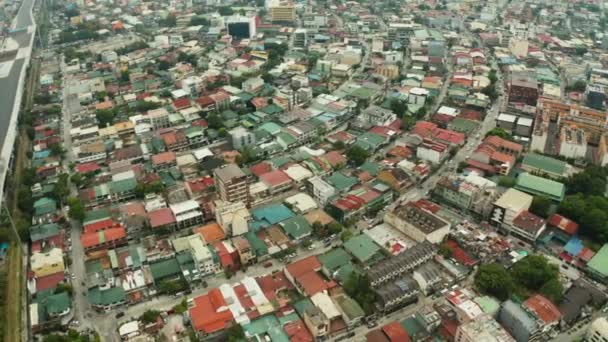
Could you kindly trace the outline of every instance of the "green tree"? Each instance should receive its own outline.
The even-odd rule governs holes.
[[[373,314],[375,310],[374,303],[376,299],[374,290],[373,292],[370,282],[366,274],[360,274],[356,272],[352,272],[347,279],[344,285],[344,289],[346,293],[354,299],[360,305],[367,315]]]
[[[396,99],[391,99],[390,104],[390,108],[399,118],[403,118],[406,114],[408,109],[407,102]]]
[[[558,271],[555,265],[549,264],[546,258],[541,255],[528,255],[513,265],[511,269],[511,273],[515,282],[524,286],[528,289],[534,291],[540,290],[542,286],[550,280],[558,278]]]
[[[245,333],[241,325],[239,324],[233,324],[227,329],[226,334],[226,338],[227,342],[236,342],[245,340]]]
[[[191,18],[189,25],[192,26],[209,26],[209,22],[206,18],[202,16],[197,15],[192,17]]]
[[[346,154],[347,157],[350,163],[354,164],[356,166],[362,165],[367,159],[370,155],[370,153],[361,147],[356,145],[349,148],[349,149]]]
[[[223,6],[225,7],[221,7],[218,9],[218,13],[222,16],[230,16],[234,14],[235,13],[233,9],[232,8],[228,6]]]
[[[77,198],[71,197],[72,198],[68,198],[67,202],[70,208],[68,214],[70,218],[81,222],[83,221],[86,215],[86,212],[84,206],[81,201],[81,200]]]
[[[348,241],[349,240],[354,236],[352,232],[348,229],[344,229],[346,230],[343,230],[340,236],[341,240],[344,242]]]
[[[214,129],[218,129],[223,127],[223,121],[221,117],[216,113],[209,113],[207,116],[206,120],[208,124],[208,127]]]
[[[516,182],[515,178],[507,176],[501,176],[498,181],[498,185],[503,187],[510,188],[515,186]]]
[[[331,234],[338,234],[342,232],[344,228],[344,226],[339,223],[335,221],[330,223],[327,226],[330,235]]]
[[[515,287],[512,277],[502,265],[495,263],[491,263],[489,264],[485,264],[480,266],[475,276],[474,283],[477,290],[485,294],[491,295],[501,300],[507,300]]]
[[[540,291],[545,297],[549,299],[554,303],[560,303],[563,295],[564,290],[561,283],[558,278],[553,278],[547,282],[541,287]]]
[[[156,310],[146,310],[139,319],[142,323],[147,324],[155,323],[160,315],[160,312]]]
[[[412,129],[415,125],[417,121],[415,117],[409,115],[405,115],[407,116],[402,117],[401,122],[401,129],[405,131],[408,131]]]
[[[159,22],[159,25],[162,27],[175,27],[177,24],[177,19],[175,14],[171,13],[172,14],[167,15],[167,17]]]
[[[498,128],[495,128],[486,133],[486,137],[491,136],[497,136],[507,140],[513,141],[513,139],[512,135],[505,130],[497,127]]]
[[[550,199],[544,196],[534,196],[531,206],[529,211],[536,215],[541,217],[544,218],[548,218],[552,204]]]
[[[114,119],[116,115],[116,112],[112,109],[99,109],[101,110],[96,110],[96,117],[99,123],[102,127],[107,127],[113,124]]]

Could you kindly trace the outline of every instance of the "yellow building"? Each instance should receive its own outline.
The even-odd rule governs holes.
[[[294,4],[290,2],[279,2],[277,5],[270,7],[271,20],[274,22],[294,22],[296,18],[296,10]]]
[[[61,272],[64,272],[65,268],[63,256],[63,251],[59,248],[54,248],[44,253],[34,252],[30,258],[31,269],[37,278]]]

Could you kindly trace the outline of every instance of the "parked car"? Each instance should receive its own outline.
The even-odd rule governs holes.
[[[270,261],[267,262],[262,265],[266,268],[272,267],[272,262]]]
[[[115,317],[117,319],[122,317],[126,315],[125,314],[124,312],[120,312],[116,314]]]

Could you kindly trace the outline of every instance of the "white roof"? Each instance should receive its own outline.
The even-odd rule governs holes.
[[[176,158],[177,165],[179,166],[191,164],[196,164],[196,160],[192,153],[186,153],[188,154],[181,155]]]
[[[327,294],[323,292],[319,292],[311,297],[311,300],[315,306],[317,306],[326,316],[330,320],[337,317],[341,315],[339,311],[336,306],[331,299]]]
[[[170,207],[174,214],[177,215],[190,211],[200,209],[199,203],[193,200],[189,200],[175,204],[170,204]]]
[[[285,199],[285,202],[291,205],[296,208],[300,212],[306,212],[318,208],[317,204],[313,198],[309,195],[301,192]]]
[[[119,327],[119,335],[122,336],[126,336],[136,332],[139,331],[139,323],[136,319],[135,321],[128,322]]]
[[[262,290],[256,281],[253,277],[247,276],[241,282],[247,290],[249,297],[253,300],[254,305],[258,306],[263,305],[269,303],[268,299],[264,295]]]
[[[229,284],[223,283],[219,288],[226,302],[228,307],[232,314],[238,324],[249,323],[249,319],[246,314],[246,310],[241,304],[233,288]]]
[[[505,113],[501,113],[496,120],[501,121],[514,123],[516,121],[517,117],[514,115]]]
[[[437,112],[438,114],[442,114],[456,117],[454,116],[458,115],[458,109],[450,107],[445,106],[441,106]]]
[[[299,182],[309,178],[313,176],[313,173],[309,170],[298,164],[295,164],[284,170],[287,175],[292,179],[297,182]]]
[[[495,203],[495,205],[504,208],[509,208],[515,211],[525,210],[527,209],[532,200],[532,196],[529,195],[521,191],[511,188],[510,187]]]
[[[530,118],[528,118],[520,117],[517,122],[517,125],[519,125],[531,127],[533,122],[534,121]]]
[[[213,154],[209,148],[199,148],[201,149],[194,150],[193,153],[196,159],[199,160],[203,159],[206,157],[213,156]]]
[[[409,90],[409,93],[414,95],[425,96],[429,94],[429,91],[426,89],[418,87],[414,87]]]

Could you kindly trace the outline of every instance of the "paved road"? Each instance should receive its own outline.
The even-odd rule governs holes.
[[[117,331],[119,326],[124,323],[139,318],[146,311],[151,309],[160,310],[168,310],[182,301],[182,297],[166,296],[159,296],[141,303],[111,311],[105,314],[92,313],[88,319],[95,327],[104,341],[120,341]],[[272,273],[283,269],[285,265],[277,260],[272,260],[273,266],[268,268],[263,267],[261,263],[254,265],[248,267],[246,275],[243,271],[237,272],[232,278],[227,279],[222,275],[214,276],[207,279],[207,288],[200,287],[193,289],[191,294],[186,297],[190,298],[194,298],[206,293],[211,289],[219,286],[223,284],[229,284],[233,285],[239,282],[246,276],[257,277]],[[332,247],[325,247],[321,245],[312,250],[300,250],[294,261],[307,257],[314,254],[320,254],[327,251]],[[120,311],[126,314],[120,319],[115,319],[115,314]]]
[[[6,139],[10,121],[15,103],[15,101],[21,101],[21,98],[17,98],[17,94],[20,93],[19,84],[19,80],[22,70],[28,61],[29,57],[23,56],[16,56],[21,57],[15,60],[7,77],[0,79],[0,106],[0,141],[3,145],[7,144]],[[34,0],[24,0],[15,20],[14,27],[24,27],[32,25],[33,23],[30,13],[34,4]],[[22,32],[11,35],[12,38],[16,40],[20,48],[28,48],[34,30],[30,29],[31,33],[27,31]]]

